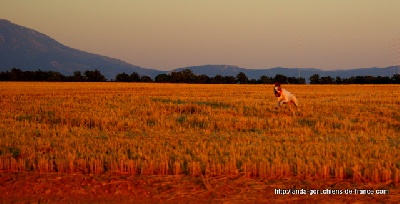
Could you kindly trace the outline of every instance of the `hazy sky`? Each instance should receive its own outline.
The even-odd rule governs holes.
[[[325,69],[341,69],[371,67],[383,67],[400,63],[400,0],[244,0],[116,0],[0,0],[0,18],[7,19],[17,24],[34,29],[47,35],[68,46],[90,52],[117,58],[138,66],[163,70],[195,65],[214,64],[224,64],[256,69],[278,67],[309,67]]]

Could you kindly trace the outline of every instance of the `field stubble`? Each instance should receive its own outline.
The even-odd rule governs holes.
[[[177,84],[111,83],[0,83],[0,171],[23,171],[98,174],[108,172],[136,175],[179,175],[202,176],[233,175],[271,179],[333,179],[340,180],[345,179],[357,182],[385,182],[398,184],[400,177],[400,104],[399,85],[284,85],[284,87],[296,95],[299,101],[301,111],[295,118],[286,104],[279,110],[274,109],[276,102],[271,85],[199,85]]]

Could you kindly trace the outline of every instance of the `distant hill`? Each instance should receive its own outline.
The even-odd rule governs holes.
[[[157,75],[165,72],[152,69],[147,69],[132,65],[121,60],[90,53],[71,48],[60,43],[46,35],[25,27],[14,24],[7,20],[0,19],[0,71],[10,70],[12,68],[18,68],[25,71],[34,71],[40,69],[44,71],[56,71],[66,75],[73,75],[74,71],[98,70],[109,80],[114,79],[117,74],[124,72],[128,74],[136,72],[140,75],[146,75],[154,78]]]
[[[319,74],[320,77],[325,76],[330,76],[334,78],[338,76],[342,78],[348,78],[352,76],[386,76],[393,75],[394,71],[398,74],[398,67],[375,68],[364,68],[345,70],[324,70],[313,68],[300,68],[300,70],[297,68],[284,68],[280,67],[267,69],[251,69],[241,68],[237,66],[227,65],[205,65],[201,66],[195,66],[179,68],[172,71],[181,71],[186,69],[190,69],[194,73],[198,75],[204,74],[210,77],[217,75],[228,76],[236,76],[238,73],[243,72],[251,79],[259,79],[262,75],[273,77],[277,74],[281,74],[290,77],[298,77],[299,75],[307,80],[314,74]]]
[[[116,75],[124,72],[128,74],[135,72],[142,76],[144,75],[149,76],[154,79],[157,75],[170,72],[144,68],[127,63],[121,60],[86,52],[66,46],[46,35],[25,27],[14,24],[7,20],[0,19],[0,71],[6,71],[12,68],[18,68],[24,71],[35,71],[39,69],[46,71],[55,71],[68,76],[72,76],[74,71],[98,70],[109,80],[115,79]],[[299,69],[295,68],[284,68],[280,67],[265,69],[249,69],[231,65],[205,65],[201,66],[194,66],[175,69],[171,71],[181,71],[185,69],[191,69],[196,75],[204,74],[210,77],[217,75],[228,76],[235,76],[242,71],[251,79],[258,79],[263,75],[273,77],[277,74],[281,74],[290,77],[296,77],[300,76],[308,80],[311,75],[318,74],[321,76],[326,76],[347,78],[353,76],[388,76],[394,72],[399,73],[399,67],[375,68],[364,68],[345,70],[333,70],[327,71],[314,68],[301,68],[299,74]]]

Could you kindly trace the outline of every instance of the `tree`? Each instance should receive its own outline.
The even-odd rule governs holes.
[[[148,76],[142,76],[140,80],[142,82],[153,82],[153,80]]]
[[[376,78],[373,76],[365,76],[364,79],[364,84],[371,84],[376,83]]]
[[[248,81],[248,78],[244,72],[241,72],[237,74],[236,78],[236,82],[240,84],[244,84],[248,83],[249,79]]]
[[[396,84],[400,84],[400,74],[394,74],[391,78],[391,82]]]
[[[155,82],[166,83],[171,81],[170,77],[171,79],[170,75],[166,74],[160,74],[155,77]]]
[[[354,84],[355,82],[355,77],[353,76],[349,78],[344,78],[343,80],[343,84]]]
[[[179,72],[171,72],[170,75],[170,81],[173,83],[183,83],[184,81],[182,74]]]
[[[9,74],[9,79],[12,81],[25,81],[24,71],[23,73],[20,69],[16,68],[12,68],[10,73]]]
[[[236,78],[232,76],[224,76],[223,78],[223,82],[226,84],[235,84],[236,82]]]
[[[375,84],[389,84],[391,83],[391,79],[389,77],[385,76],[379,76],[375,78]]]
[[[8,72],[0,72],[0,81],[9,81]]]
[[[259,82],[259,83],[264,84],[272,84],[273,83],[273,79],[264,75],[260,77]]]
[[[280,74],[276,74],[276,76],[274,78],[274,82],[278,82],[282,84],[286,84],[288,83],[288,79],[287,76]]]
[[[195,77],[196,77],[190,69],[185,69],[185,70],[178,72],[171,72],[170,76],[171,78],[171,82],[174,83],[195,83]]]
[[[74,71],[72,78],[72,81],[78,82],[82,82],[85,81],[84,75],[83,77],[81,71]]]
[[[320,82],[320,76],[318,74],[314,74],[309,78],[310,80],[310,84],[319,84]]]
[[[247,81],[249,82],[247,83],[252,84],[257,84],[257,80],[255,79],[251,79]]]
[[[320,84],[333,84],[335,83],[333,78],[329,76],[323,76],[325,77],[321,77],[319,81]]]
[[[138,73],[134,72],[130,75],[130,80],[133,82],[140,82],[141,80],[141,79]]]
[[[221,84],[225,83],[224,81],[224,77],[221,75],[217,75],[213,77],[210,79],[210,80],[212,84]],[[236,80],[235,81],[236,83]]]
[[[130,76],[124,72],[120,74],[117,74],[116,77],[116,81],[119,82],[131,82],[133,81],[131,77],[132,76]]]
[[[343,82],[343,81],[340,76],[336,76],[336,81],[335,79],[336,84],[342,84]]]
[[[305,78],[301,77],[299,78],[298,79],[298,84],[306,84],[306,82]]]
[[[208,84],[210,81],[210,77],[206,76],[208,75],[203,74],[201,75],[196,76],[195,81],[197,82],[195,83],[204,84]]]
[[[48,77],[46,81],[65,81],[65,76],[61,74],[58,72],[48,71]]]
[[[287,77],[287,80],[288,84],[298,84],[298,78],[294,77]]]
[[[195,79],[196,77],[192,70],[188,69],[184,69],[186,70],[181,71],[181,73],[183,77],[185,83],[195,83]]]
[[[85,71],[85,76],[87,77],[87,81],[94,82],[102,82],[106,81],[106,79],[101,73],[101,72],[96,69],[97,70],[91,71],[89,70]]]
[[[291,84],[305,84],[305,78],[299,77],[288,77],[287,80],[288,83]]]

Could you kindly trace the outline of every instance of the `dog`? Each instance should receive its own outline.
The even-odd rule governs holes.
[[[298,106],[298,102],[297,99],[293,94],[286,90],[282,88],[281,89],[281,84],[278,82],[276,82],[274,88],[274,92],[275,96],[277,99],[278,100],[277,105],[275,108],[277,109],[283,104],[288,103],[289,107],[295,116],[296,116],[296,114],[295,112],[289,104],[290,103],[294,104],[299,112],[300,110]]]

